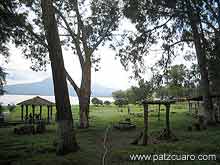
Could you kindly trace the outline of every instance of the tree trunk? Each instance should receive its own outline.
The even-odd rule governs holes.
[[[41,0],[41,5],[43,17],[43,22],[46,36],[48,44],[49,55],[51,63],[52,74],[53,76],[54,90],[56,103],[57,115],[57,134],[58,138],[57,147],[57,154],[65,154],[73,151],[77,151],[79,147],[78,147],[75,136],[75,132],[73,126],[73,121],[70,102],[69,100],[69,96],[66,79],[66,76],[64,68],[64,64],[61,46],[58,31],[57,23],[55,17],[54,9],[53,7],[52,0]]]
[[[81,86],[79,92],[78,98],[79,98],[80,116],[80,128],[88,128],[89,126],[89,108],[90,104],[91,88],[91,63],[89,59],[88,61],[86,61],[82,69],[82,79]]]
[[[90,105],[89,101],[90,103],[89,99],[90,101],[89,97],[84,96],[80,96],[79,98],[79,102],[80,112],[79,111],[80,115],[79,113],[80,117],[80,128],[88,128],[89,126],[89,105]]]
[[[200,21],[199,23],[199,18],[196,14],[191,5],[189,1],[187,1],[188,17],[189,17],[190,25],[192,29],[194,42],[196,51],[197,58],[201,76],[201,84],[204,106],[205,110],[205,114],[207,118],[207,122],[210,123],[215,123],[215,115],[212,107],[212,103],[210,91],[210,87],[208,75],[208,70],[207,68],[208,66],[206,54],[204,39],[200,31],[202,31],[201,26],[199,31],[199,27]]]
[[[166,124],[167,136],[169,139],[170,135],[170,131],[171,133],[170,128],[170,118],[169,120],[170,114],[170,104],[167,104],[165,105],[166,109]]]
[[[143,143],[141,144],[146,145],[148,144],[148,104],[146,103],[144,103],[144,123],[143,138]]]

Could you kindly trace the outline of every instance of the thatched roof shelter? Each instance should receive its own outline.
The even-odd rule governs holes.
[[[189,101],[203,101],[203,96],[199,96],[195,97],[190,97],[186,99]],[[211,94],[210,98],[211,97],[213,99],[217,98],[218,100],[220,98],[220,94]]]
[[[192,113],[193,108],[194,109],[197,116],[198,114],[199,108],[201,103],[203,100],[203,96],[196,96],[198,97],[193,97],[187,98],[187,99],[189,106],[188,105],[189,109],[188,107],[190,113]],[[220,99],[220,94],[211,94],[211,99]]]
[[[35,97],[24,101],[23,101],[17,104],[18,105],[28,105],[43,106],[53,106],[56,104],[52,102],[38,96]]]
[[[23,101],[17,104],[21,106],[21,120],[24,121],[24,106],[26,110],[25,118],[25,122],[26,120],[30,120],[30,118],[33,118],[33,122],[32,120],[33,124],[35,121],[36,115],[37,117],[38,116],[41,121],[42,117],[42,108],[43,106],[47,106],[47,120],[49,124],[50,120],[52,120],[52,110],[53,108],[51,107],[55,106],[55,103],[52,102],[38,96],[35,97],[24,101]],[[38,106],[40,107],[40,113],[37,115],[35,114],[35,107]],[[32,108],[32,113],[29,114],[28,111],[28,107],[31,106]]]
[[[160,105],[158,104],[165,105],[170,104],[168,105],[173,104],[177,101],[173,100],[144,100],[143,99],[142,104],[156,104]]]

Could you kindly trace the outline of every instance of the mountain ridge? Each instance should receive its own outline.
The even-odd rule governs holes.
[[[50,96],[54,96],[53,83],[52,78],[48,78],[43,80],[42,81],[30,83],[17,84],[11,85],[7,85],[3,88],[5,89],[7,94],[26,95],[37,95]],[[91,89],[91,95],[94,96],[111,96],[113,91],[117,90],[118,89],[108,88],[96,83],[93,83]],[[68,84],[68,88],[70,96],[77,96],[74,90],[71,86],[72,85]]]

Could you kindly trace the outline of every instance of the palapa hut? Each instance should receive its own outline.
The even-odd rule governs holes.
[[[198,97],[193,97],[187,98],[188,103],[189,107],[189,112],[192,112],[193,108],[194,109],[196,114],[198,113],[199,109],[199,107],[202,105],[200,105],[203,100],[203,96],[196,96]],[[220,94],[213,94],[210,96],[213,102],[213,98],[214,99],[220,100]]]
[[[40,113],[39,115],[41,120],[42,118],[42,108],[43,106],[47,106],[47,120],[49,123],[51,119],[52,121],[52,114],[53,106],[55,106],[55,103],[49,101],[38,96],[35,97],[31,99],[26,100],[17,104],[21,106],[21,120],[24,121],[24,108],[25,106],[26,114],[25,116],[28,116],[29,112],[28,114],[29,106],[33,107],[32,108],[32,112],[33,118],[34,119],[35,114],[35,110],[36,106],[39,106],[40,108]]]

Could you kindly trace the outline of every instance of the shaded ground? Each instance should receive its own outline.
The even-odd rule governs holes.
[[[69,154],[63,157],[59,157],[55,155],[55,147],[53,146],[53,142],[56,137],[56,127],[55,123],[51,124],[47,129],[47,133],[40,135],[17,135],[13,134],[13,127],[5,128],[0,128],[0,165],[9,164],[21,165],[25,164],[30,165],[34,164],[39,165],[43,164],[47,165],[52,164],[58,165],[78,164],[83,165],[92,164],[96,165],[101,164],[102,156],[104,152],[103,145],[104,136],[106,128],[119,121],[128,117],[126,107],[122,112],[118,112],[116,106],[95,107],[91,106],[91,128],[84,130],[77,129],[77,139],[81,148],[79,152]],[[168,142],[164,141],[157,144],[151,144],[147,146],[138,146],[130,145],[130,142],[141,132],[143,125],[143,117],[131,117],[131,119],[137,126],[136,130],[126,131],[121,131],[113,129],[110,129],[107,141],[109,145],[109,152],[107,156],[106,164],[177,164],[218,164],[218,161],[195,161],[191,162],[187,161],[174,161],[170,162],[166,161],[153,163],[149,161],[129,161],[129,154],[142,154],[165,153],[185,153],[194,154],[207,153],[216,154],[220,153],[220,126],[217,126],[204,131],[198,131],[188,132],[187,127],[191,122],[191,118],[186,109],[186,105],[179,105],[181,104],[172,106],[170,119],[171,121],[171,128],[179,140],[176,142]],[[165,119],[164,111],[161,112],[161,120],[158,122],[157,115],[157,111],[150,113],[150,132],[152,137],[156,137],[164,127]],[[20,112],[19,106],[9,117],[10,120],[14,119],[19,119]],[[78,124],[78,107],[74,106],[73,109],[76,127]],[[141,112],[143,107],[134,106],[131,108],[133,112]],[[150,109],[156,110],[156,107],[151,107]]]

